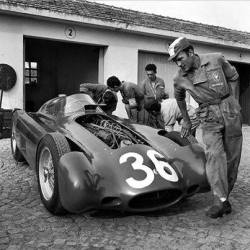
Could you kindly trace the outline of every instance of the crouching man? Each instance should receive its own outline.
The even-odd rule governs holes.
[[[174,127],[177,121],[180,124],[182,124],[183,120],[182,114],[175,98],[169,98],[161,101],[161,102],[154,100],[146,105],[147,109],[147,111],[153,114],[157,117],[158,114],[160,114],[161,118],[162,119],[164,123],[164,127],[166,131],[170,132],[174,130]],[[194,137],[195,136],[195,132],[197,127],[199,126],[199,122],[196,115],[195,110],[195,108],[188,104],[187,105],[187,109],[192,125],[191,129],[191,133]]]
[[[118,99],[116,93],[109,89],[107,85],[102,84],[88,83],[82,83],[84,84],[80,84],[80,92],[83,93],[89,94],[96,103],[101,104],[107,104],[104,106],[102,106],[103,111],[110,115],[116,110]]]
[[[107,84],[110,89],[115,92],[121,91],[120,92],[122,97],[122,101],[125,105],[125,108],[129,119],[133,122],[139,122],[139,113],[138,113],[142,108],[143,104],[144,96],[140,89],[139,88],[135,83],[123,81],[121,82],[116,76],[112,76],[107,80]]]

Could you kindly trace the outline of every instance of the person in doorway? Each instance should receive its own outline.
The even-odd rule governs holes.
[[[242,126],[241,121],[240,106],[238,102],[239,95],[238,90],[238,80],[239,76],[236,70],[224,57],[221,53],[212,53],[200,55],[195,54],[194,49],[188,39],[181,37],[173,42],[169,47],[169,59],[175,62],[180,69],[174,79],[174,88],[175,96],[184,120],[181,131],[182,136],[186,137],[190,132],[192,125],[187,110],[185,99],[186,91],[190,94],[199,105],[197,116],[201,123],[202,135],[205,146],[206,156],[206,172],[213,196],[214,202],[210,208],[206,211],[206,215],[212,218],[222,217],[225,214],[230,214],[232,209],[229,200],[229,195],[236,181],[241,154],[242,146]]]
[[[146,103],[151,102],[155,100],[159,101],[163,99],[166,99],[168,95],[165,92],[165,85],[164,80],[156,76],[157,72],[157,68],[155,64],[147,64],[145,68],[146,74],[147,74],[147,78],[142,82],[141,87],[142,92],[144,95],[144,102]],[[151,127],[154,123],[156,127],[161,126],[158,128],[162,128],[161,123],[155,124],[155,122],[160,120],[160,118],[155,120],[155,116],[150,113],[144,111],[145,112],[141,111],[143,112],[140,112],[140,120],[142,120],[146,125],[150,125]]]
[[[116,92],[120,91],[122,97],[122,101],[125,105],[125,108],[129,119],[134,122],[139,122],[138,113],[142,108],[144,98],[143,94],[140,89],[135,83],[123,81],[122,82],[115,76],[113,76],[107,79],[107,85],[112,91]]]
[[[182,115],[176,100],[175,98],[169,98],[165,99],[160,102],[155,100],[145,106],[149,113],[156,114],[154,115],[160,114],[162,119],[164,123],[164,127],[166,131],[170,132],[174,130],[174,127],[177,121],[180,124],[182,124]],[[197,127],[199,126],[199,122],[196,116],[195,110],[194,106],[193,108],[190,104],[187,104],[187,109],[192,125],[191,129],[191,133],[194,137],[195,136],[195,132]]]
[[[110,115],[116,110],[118,99],[116,93],[108,88],[108,86],[103,84],[87,83],[82,83],[84,84],[80,84],[80,92],[83,93],[89,94],[96,103],[101,104],[106,104],[106,105],[101,107],[105,113],[106,112],[109,116]]]

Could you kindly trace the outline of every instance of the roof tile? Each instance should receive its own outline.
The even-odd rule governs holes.
[[[85,0],[0,0],[0,4],[4,4],[10,6],[17,6],[25,8],[29,7],[43,10],[47,10],[66,14],[77,15],[85,17],[89,17],[103,20],[104,21],[114,21],[128,24],[129,25],[133,25],[171,31],[179,32],[185,34],[190,34],[227,41],[236,42],[248,45],[250,45],[250,33],[225,28],[217,26],[209,25],[173,18],[131,10],[116,7],[94,2],[89,2]]]

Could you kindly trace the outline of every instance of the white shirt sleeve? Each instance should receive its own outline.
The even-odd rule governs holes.
[[[174,126],[174,125],[176,121],[181,115],[181,113],[175,98],[170,98],[162,101],[161,106],[161,113],[165,126]]]

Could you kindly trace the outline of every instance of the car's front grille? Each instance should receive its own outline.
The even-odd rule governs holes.
[[[132,199],[129,203],[129,207],[133,209],[141,209],[146,208],[144,209],[156,208],[165,205],[171,204],[178,200],[179,200],[182,195],[181,191],[177,189],[167,189],[169,190],[164,190],[146,193],[144,194],[138,195]]]

